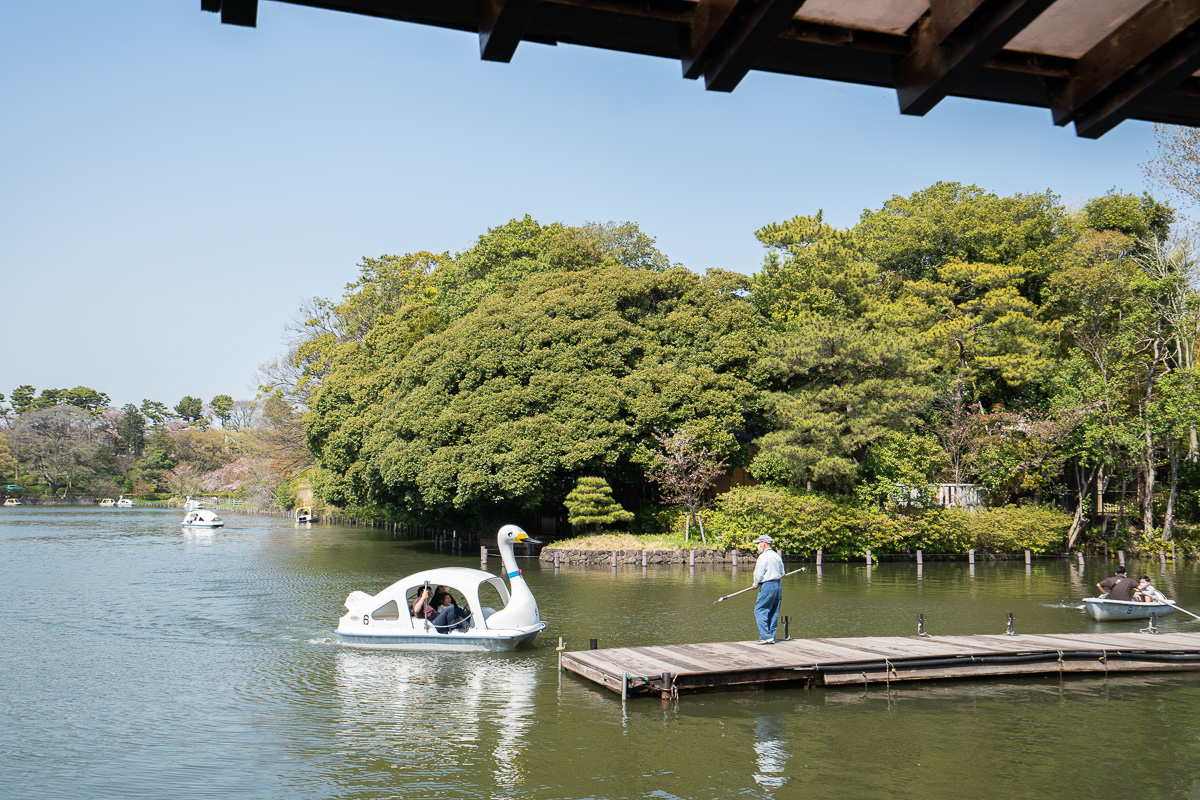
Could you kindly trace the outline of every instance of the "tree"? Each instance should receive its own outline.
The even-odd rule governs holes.
[[[768,397],[767,410],[772,429],[757,440],[760,452],[748,468],[757,479],[778,484],[845,492],[850,490],[871,446],[893,434],[912,431],[934,395],[927,381],[927,368],[905,338],[872,327],[861,321],[814,317],[777,338],[765,352],[757,368],[765,383],[774,389]]]
[[[223,429],[228,427],[233,414],[234,402],[231,396],[222,394],[223,395],[216,395],[209,404],[214,414],[221,422]]]
[[[190,396],[186,396],[173,408],[180,419],[186,423],[193,423],[202,425],[205,420],[203,402],[200,398]]]
[[[726,469],[729,458],[717,458],[685,429],[678,429],[669,434],[656,430],[652,434],[659,447],[654,453],[652,465],[646,472],[646,480],[659,484],[661,499],[685,512],[685,542],[690,539],[690,524],[694,518],[700,529],[703,543],[707,542],[700,510],[706,503],[711,485]]]
[[[93,434],[94,423],[90,414],[72,406],[53,406],[48,408],[28,411],[20,416],[13,428],[12,435],[18,446],[20,458],[30,464],[31,468],[40,474],[52,493],[57,492],[63,479],[70,481],[74,469],[93,455],[96,449]]]
[[[258,409],[258,405],[255,401],[243,400],[238,400],[233,403],[233,407],[231,411],[231,422],[234,429],[239,430],[254,427],[257,416]]]
[[[594,532],[598,534],[604,525],[612,525],[629,521],[633,518],[634,514],[625,510],[612,498],[612,489],[604,479],[599,477],[580,477],[574,489],[567,495],[564,504],[568,512],[568,520],[572,526],[585,526],[594,525]]]
[[[17,462],[11,451],[6,436],[0,431],[0,481],[8,480],[10,477],[15,480],[19,475]]]
[[[123,414],[118,426],[118,442],[125,451],[139,457],[143,453],[145,442],[146,419],[135,404],[127,404],[122,408]]]
[[[166,421],[175,417],[167,407],[162,403],[144,398],[140,408],[141,413],[156,426],[163,425]]]
[[[762,334],[759,320],[743,294],[745,277],[714,271],[703,278],[680,268],[661,272],[612,267],[578,272],[540,272],[492,296],[444,330],[412,342],[407,326],[380,324],[361,345],[347,343],[317,395],[306,423],[309,443],[322,468],[317,480],[325,498],[340,504],[375,504],[402,513],[470,516],[559,506],[580,474],[600,475],[615,485],[639,483],[650,458],[649,431],[691,423],[694,434],[719,455],[742,459],[762,402],[747,376]]]
[[[1188,127],[1156,124],[1154,129],[1157,148],[1154,157],[1143,166],[1143,171],[1150,183],[1163,188],[1180,199],[1187,205],[1194,206],[1200,203],[1200,130]]]

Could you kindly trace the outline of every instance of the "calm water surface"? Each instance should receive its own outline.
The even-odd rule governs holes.
[[[179,510],[23,508],[0,511],[0,796],[16,798],[664,798],[1016,798],[1136,796],[1200,798],[1200,677],[1038,678],[911,685],[896,689],[779,690],[628,702],[557,669],[557,638],[576,650],[597,637],[601,646],[753,639],[752,592],[714,607],[714,598],[749,585],[752,571],[723,568],[551,568],[527,559],[521,564],[549,626],[535,645],[510,654],[413,654],[358,651],[340,646],[332,632],[350,590],[377,591],[407,573],[442,564],[478,566],[478,558],[435,554],[427,542],[395,541],[376,531],[323,526],[297,528],[277,518],[232,516],[216,533],[182,531]],[[785,580],[784,602],[793,637],[915,634],[917,613],[926,613],[929,633],[1002,633],[1011,610],[1019,633],[1133,630],[1145,623],[1094,623],[1076,607],[1108,565],[1048,561],[1035,564],[930,564],[830,565]],[[1195,565],[1130,564],[1131,572],[1149,572],[1163,591],[1200,614],[1200,576]],[[1181,613],[1162,628],[1200,630]]]

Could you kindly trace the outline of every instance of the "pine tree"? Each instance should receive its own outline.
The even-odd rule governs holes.
[[[612,497],[612,489],[602,477],[580,477],[574,489],[568,495],[564,503],[568,511],[568,520],[574,526],[595,525],[595,532],[599,533],[603,525],[610,525],[631,520],[634,515],[621,507]]]

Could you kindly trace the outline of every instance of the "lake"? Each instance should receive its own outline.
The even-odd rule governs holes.
[[[479,555],[435,554],[431,543],[392,539],[383,531],[320,525],[300,527],[276,517],[227,515],[227,527],[213,532],[182,530],[179,510],[22,507],[0,513],[0,796],[25,798],[546,798],[796,798],[825,793],[841,798],[1082,797],[1089,796],[1200,797],[1200,675],[1005,679],[817,690],[794,689],[628,701],[556,668],[559,636],[569,649],[682,642],[756,639],[751,592],[714,606],[715,598],[749,586],[753,570],[724,567],[554,567],[519,559],[548,627],[534,644],[505,655],[357,651],[339,644],[333,632],[349,591],[377,591],[408,573],[438,565],[479,566]],[[1114,564],[1049,559],[999,562],[902,562],[830,564],[784,579],[784,606],[792,636],[915,635],[920,613],[930,634],[1003,633],[1011,611],[1019,634],[1135,630],[1146,623],[1094,623],[1076,608]],[[1149,573],[1162,592],[1200,613],[1200,571],[1196,565],[1129,561],[1130,574]],[[1159,623],[1162,630],[1200,628],[1179,613]]]

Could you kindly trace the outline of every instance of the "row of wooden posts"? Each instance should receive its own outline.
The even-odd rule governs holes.
[[[818,549],[814,554],[815,565],[822,565],[824,557],[823,550]],[[973,548],[967,551],[967,562],[973,566],[976,562],[976,552]],[[614,568],[618,566],[620,551],[613,550],[611,554],[611,564]],[[649,551],[641,550],[641,567],[648,567]],[[739,566],[739,553],[735,549],[731,554],[731,563],[733,567]],[[1125,566],[1125,550],[1117,550],[1118,565]],[[866,549],[863,559],[869,564],[873,563],[873,555],[871,549]],[[924,554],[922,550],[915,551],[916,564],[922,565],[924,560]],[[1032,563],[1033,555],[1031,551],[1025,550],[1024,555],[1024,563],[1028,565]],[[694,567],[696,563],[696,554],[693,549],[689,554],[689,565]],[[1165,550],[1159,553],[1160,563],[1165,567],[1168,557]],[[553,564],[555,568],[560,568],[560,553],[554,552]],[[1083,552],[1076,552],[1080,568],[1084,566],[1084,556]],[[1176,556],[1174,543],[1172,543],[1170,557],[1173,561]],[[483,560],[486,561],[486,548],[484,548]],[[1106,561],[1108,556],[1106,548],[1105,557]]]

